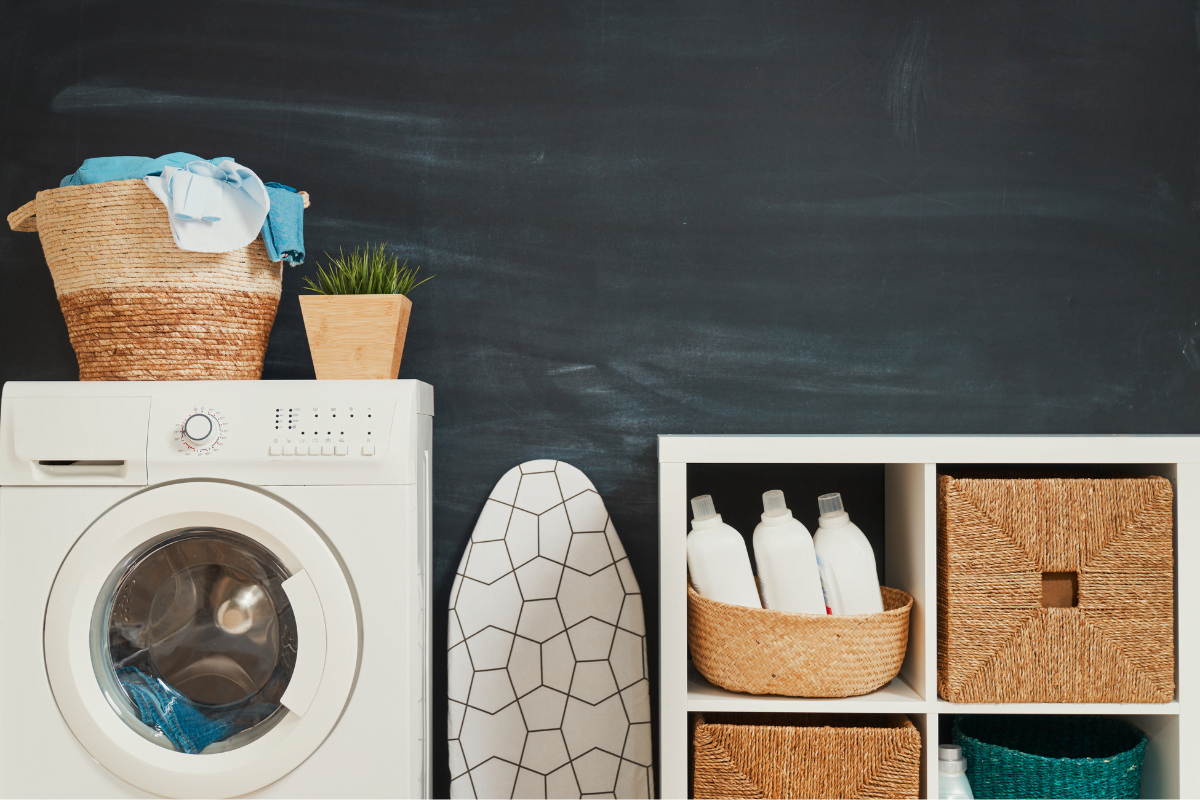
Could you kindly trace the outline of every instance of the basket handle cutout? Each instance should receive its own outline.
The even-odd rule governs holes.
[[[18,232],[37,232],[36,213],[36,199],[28,202],[7,216],[7,220],[11,230]]]
[[[1077,572],[1042,572],[1042,606],[1048,608],[1070,608],[1078,606],[1078,581]]]

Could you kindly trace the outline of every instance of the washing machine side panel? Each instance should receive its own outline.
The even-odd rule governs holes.
[[[349,487],[269,487],[265,490],[282,498],[314,522],[341,557],[357,596],[362,622],[362,646],[359,672],[354,692],[338,724],[323,745],[290,774],[251,796],[258,797],[418,797],[420,775],[415,773],[406,755],[412,752],[423,721],[421,705],[415,701],[413,689],[421,686],[421,676],[411,674],[414,651],[421,653],[420,612],[412,600],[417,513],[417,489],[416,485]]]
[[[47,678],[42,641],[44,611],[55,576],[70,547],[93,521],[136,490],[117,487],[0,487],[0,602],[3,608],[22,610],[5,618],[6,646],[16,651],[0,661],[0,685],[11,689],[0,693],[0,797],[150,797],[99,765],[78,742],[59,712]]]

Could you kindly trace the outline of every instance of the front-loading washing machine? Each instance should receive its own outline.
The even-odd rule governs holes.
[[[8,382],[0,402],[0,675],[0,795],[7,797],[426,797],[430,758],[428,682],[432,388],[417,381],[374,381],[138,382]]]

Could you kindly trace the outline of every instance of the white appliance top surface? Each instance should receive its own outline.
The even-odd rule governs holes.
[[[0,485],[143,485],[202,476],[264,485],[324,484],[328,485],[414,483],[420,432],[419,418],[433,416],[433,387],[414,380],[368,380],[360,381],[26,382],[8,382],[0,402]]]

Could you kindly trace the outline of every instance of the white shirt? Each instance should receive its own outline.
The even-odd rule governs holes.
[[[148,176],[143,180],[151,190],[165,205],[174,241],[181,250],[201,252],[227,252],[247,246],[259,235],[270,206],[269,198],[263,183],[253,171],[229,159],[215,165],[208,161],[198,160],[189,163],[183,168],[165,167],[161,176]]]

